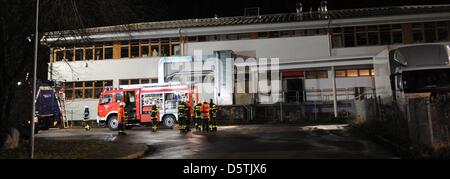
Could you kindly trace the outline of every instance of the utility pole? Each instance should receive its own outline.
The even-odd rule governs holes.
[[[35,127],[35,123],[36,117],[35,119],[36,113],[35,115],[36,108],[35,104],[36,100],[36,81],[37,67],[38,51],[39,39],[38,35],[39,19],[39,0],[36,0],[36,16],[35,23],[36,21],[35,28],[35,40],[34,59],[34,65],[33,88],[33,94],[32,113],[31,129],[30,146],[30,158],[33,159],[34,157],[34,139]]]

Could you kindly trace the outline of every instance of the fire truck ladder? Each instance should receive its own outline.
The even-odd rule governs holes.
[[[60,91],[61,92],[56,93],[54,89],[55,97],[56,95],[58,103],[58,107],[60,110],[62,116],[63,126],[64,128],[68,128],[69,127],[69,123],[66,116],[65,103],[65,97],[64,93]]]

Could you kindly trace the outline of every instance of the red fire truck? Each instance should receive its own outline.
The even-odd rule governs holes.
[[[121,102],[125,102],[125,111],[127,112],[128,116],[126,123],[128,130],[134,126],[146,125],[151,124],[151,116],[152,106],[156,105],[159,110],[158,122],[162,122],[165,127],[173,128],[178,120],[178,101],[183,100],[191,107],[194,103],[193,94],[195,94],[195,101],[198,101],[198,93],[194,93],[197,89],[189,85],[173,84],[144,84],[140,85],[128,85],[120,86],[120,89],[116,90],[107,90],[101,93],[99,100],[97,122],[100,123],[104,123],[112,130],[118,130],[118,119],[117,114]]]

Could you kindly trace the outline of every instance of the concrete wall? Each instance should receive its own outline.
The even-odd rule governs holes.
[[[84,112],[84,107],[87,106],[89,107],[90,115],[90,119],[92,120],[96,120],[97,116],[97,110],[98,100],[96,99],[77,99],[75,100],[71,100],[66,102],[66,116],[69,121],[73,120],[74,121],[79,121],[83,120]]]
[[[157,68],[160,57],[154,57],[152,58],[121,59],[119,60],[109,60],[91,61],[85,62],[81,61],[69,62],[62,62],[62,61],[53,63],[53,65],[49,65],[49,73],[53,73],[53,80],[64,81],[83,81],[106,80],[114,80],[114,87],[118,87],[118,80],[121,79],[157,78],[158,73]]]
[[[328,36],[324,35],[320,36],[295,37],[287,38],[279,38],[265,39],[245,40],[224,41],[208,42],[201,42],[187,43],[184,47],[187,53],[186,55],[193,55],[195,50],[203,50],[203,55],[208,55],[213,54],[214,51],[223,50],[232,50],[236,53],[241,53],[246,54],[250,51],[256,51],[256,58],[280,58],[280,60],[287,59],[300,59],[322,57],[329,56],[329,45]]]

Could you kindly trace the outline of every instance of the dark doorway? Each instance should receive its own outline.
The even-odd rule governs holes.
[[[285,102],[288,103],[297,103],[304,102],[304,87],[303,78],[296,77],[298,78],[287,78],[283,81],[285,81],[284,85],[285,89]]]

